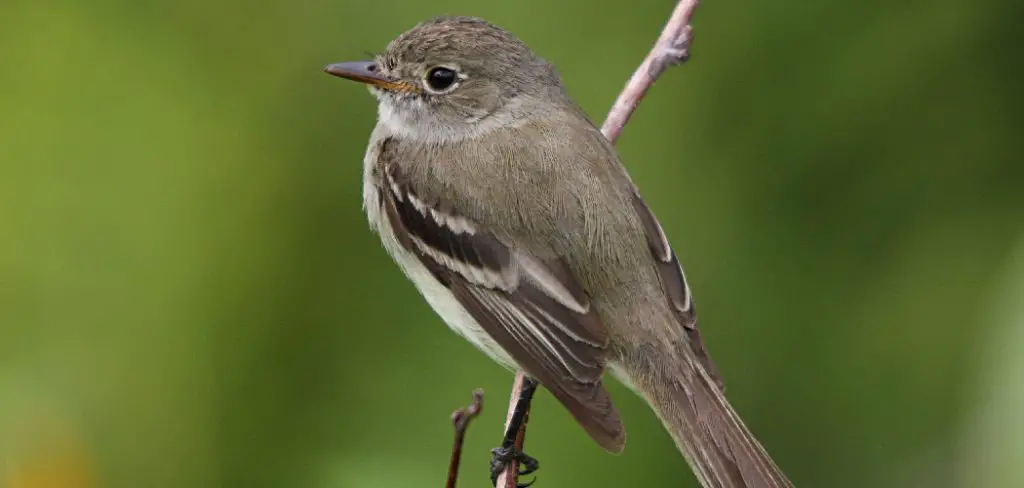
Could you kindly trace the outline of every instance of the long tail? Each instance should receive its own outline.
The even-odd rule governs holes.
[[[632,384],[650,403],[704,488],[765,488],[794,487],[742,421],[725,397],[721,389],[688,350],[675,360],[662,362],[651,356],[636,357],[627,368]]]

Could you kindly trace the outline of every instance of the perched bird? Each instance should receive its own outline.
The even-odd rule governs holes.
[[[665,234],[628,175],[612,145],[567,94],[556,69],[509,32],[474,17],[439,17],[419,24],[392,41],[383,53],[368,61],[328,65],[327,73],[367,84],[378,102],[378,119],[365,156],[364,205],[370,223],[397,264],[449,326],[504,366],[523,371],[552,393],[599,445],[611,452],[622,451],[627,436],[602,379],[606,368],[652,406],[704,487],[785,487],[792,486],[724,397],[720,379],[700,337],[690,289]]]

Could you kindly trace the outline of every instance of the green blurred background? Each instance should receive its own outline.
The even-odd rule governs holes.
[[[267,2],[3,0],[0,11],[0,486],[15,488],[179,487],[442,487],[451,439],[449,416],[479,386],[488,392],[485,414],[470,429],[461,487],[485,487],[488,449],[498,444],[511,376],[446,329],[388,259],[361,213],[361,160],[376,110],[366,90],[321,73],[325,63],[362,58],[420,20],[441,13],[480,15],[518,34],[559,67],[572,94],[598,122],[655,38],[674,4],[667,0],[645,2],[412,0]],[[698,11],[692,62],[663,76],[620,138],[620,153],[682,257],[696,295],[707,341],[728,382],[730,399],[793,480],[801,487],[1024,487],[1024,189],[1019,2],[975,3],[954,0],[838,3],[801,1],[707,0]],[[595,446],[547,393],[538,396],[527,450],[543,462],[538,487],[696,486],[691,474],[646,406],[616,383],[612,391],[630,432],[626,454],[612,457]]]

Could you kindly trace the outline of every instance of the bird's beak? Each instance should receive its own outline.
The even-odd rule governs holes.
[[[325,67],[324,71],[335,76],[367,84],[380,89],[399,92],[419,92],[419,87],[412,83],[388,76],[381,73],[378,66],[373,61],[360,61],[356,62],[347,62],[331,64]]]

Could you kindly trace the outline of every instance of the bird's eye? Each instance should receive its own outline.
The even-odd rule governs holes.
[[[427,72],[425,80],[429,88],[434,91],[440,92],[450,88],[457,79],[457,75],[455,71],[451,69],[443,67],[436,67]]]

